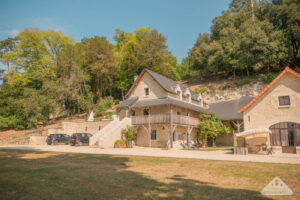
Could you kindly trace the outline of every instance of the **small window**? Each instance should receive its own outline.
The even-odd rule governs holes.
[[[203,100],[199,99],[199,103],[201,106],[202,101]]]
[[[144,115],[149,115],[149,109],[144,109]]]
[[[248,116],[248,122],[250,122],[250,116]]]
[[[151,133],[151,140],[156,140],[156,130],[152,130]]]
[[[131,116],[135,116],[135,111],[132,110],[131,112]]]
[[[145,88],[145,96],[149,96],[149,88]]]
[[[180,99],[181,92],[179,91],[177,91],[176,96],[177,99]]]
[[[280,96],[278,97],[279,101],[279,105],[282,106],[286,105],[290,105],[290,97],[288,96]]]
[[[181,115],[181,112],[177,112],[177,115]]]

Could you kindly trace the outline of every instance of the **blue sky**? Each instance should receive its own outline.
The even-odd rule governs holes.
[[[33,0],[0,0],[0,41],[10,36],[14,36],[20,31],[28,27],[36,27],[44,30],[51,29],[62,31],[67,35],[72,36],[76,41],[80,41],[83,37],[104,36],[113,43],[113,37],[116,28],[129,32],[141,27],[150,27],[157,30],[167,38],[167,45],[174,56],[176,56],[179,63],[187,54],[188,50],[192,47],[196,40],[199,33],[209,32],[213,17],[221,15],[222,11],[227,9],[231,0],[130,0],[109,0],[105,1],[97,0]]]

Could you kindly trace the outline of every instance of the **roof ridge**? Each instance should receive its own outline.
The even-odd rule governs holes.
[[[298,77],[299,78],[300,78],[300,74],[293,70],[287,66],[286,66],[284,70],[270,83],[256,96],[246,105],[237,112],[242,112],[246,110],[249,107],[260,97],[272,86],[285,74],[288,72]]]
[[[144,68],[143,70],[132,86],[129,90],[126,95],[126,99],[137,85],[140,80],[145,73],[147,72],[157,84],[159,84],[161,88],[170,93],[174,93],[175,95],[175,89],[178,84],[180,88],[183,91],[189,90],[191,94],[192,99],[197,101],[198,95],[193,92],[188,86],[177,82],[167,77],[153,71],[147,68]]]

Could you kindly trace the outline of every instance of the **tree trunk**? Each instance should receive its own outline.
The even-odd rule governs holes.
[[[100,100],[101,98],[102,100],[102,90],[99,86],[99,88],[97,88],[97,94]]]
[[[236,77],[235,73],[236,69],[234,67],[233,73],[234,77],[234,81],[235,81],[235,77]]]
[[[248,66],[246,66],[247,75],[249,78],[249,71]]]
[[[256,20],[255,19],[254,10],[254,0],[251,0],[251,11],[252,21]]]

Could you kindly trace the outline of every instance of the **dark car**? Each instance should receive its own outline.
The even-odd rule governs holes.
[[[69,136],[65,134],[51,134],[47,137],[46,141],[48,145],[55,144],[69,144],[70,142],[70,138],[71,140],[70,136]]]
[[[89,139],[92,135],[88,133],[74,133],[74,135],[73,133],[71,137],[70,144],[71,146],[75,146],[76,144],[78,145],[82,145],[84,144],[89,145]]]

